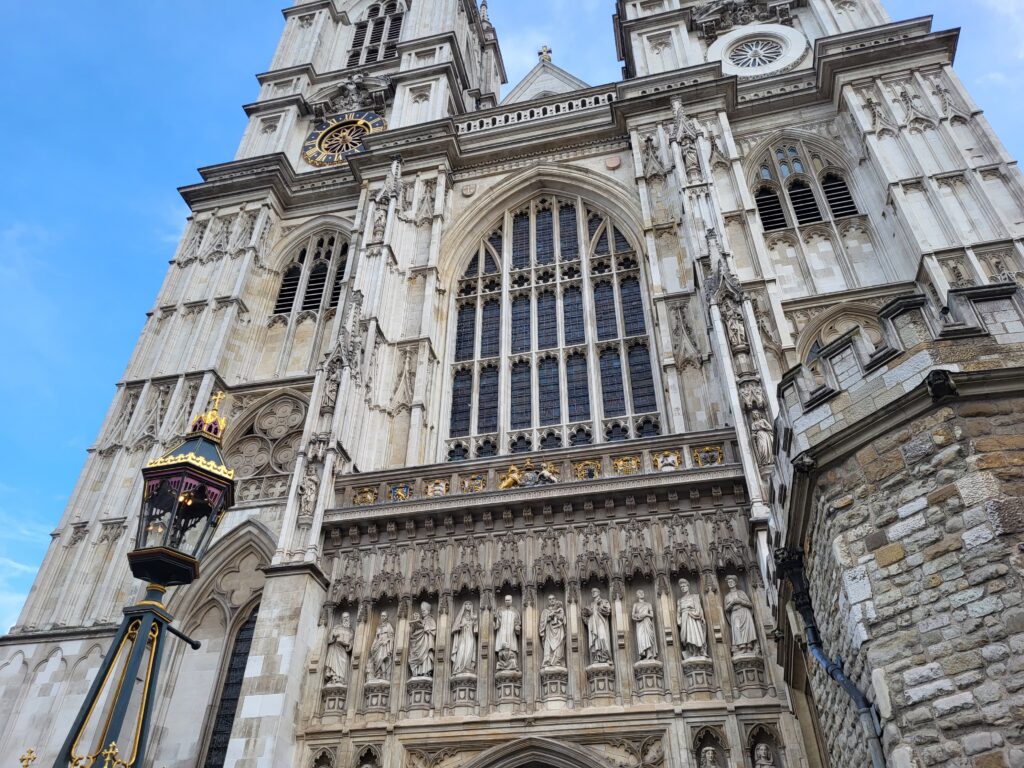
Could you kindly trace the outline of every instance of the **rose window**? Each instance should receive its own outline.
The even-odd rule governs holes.
[[[769,38],[756,38],[742,41],[729,52],[728,57],[731,63],[738,67],[749,69],[766,66],[775,63],[783,56],[783,47],[781,43]]]

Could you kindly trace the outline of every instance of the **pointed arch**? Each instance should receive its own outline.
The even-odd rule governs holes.
[[[339,231],[347,240],[351,240],[354,229],[351,221],[336,215],[322,215],[300,225],[289,232],[274,244],[266,260],[269,267],[277,272],[283,271],[291,262],[294,251],[314,235],[322,231],[335,230]]]
[[[635,198],[628,195],[624,187],[612,179],[587,169],[544,163],[539,163],[507,178],[482,194],[447,227],[442,241],[438,267],[442,282],[448,286],[458,279],[468,253],[474,250],[478,242],[492,233],[494,220],[502,211],[518,209],[535,197],[543,194],[579,196],[601,209],[626,229],[629,241],[640,246],[644,244],[642,213]]]
[[[550,766],[550,768],[614,768],[611,763],[590,749],[563,741],[558,741],[537,737],[528,737],[494,747],[469,761],[463,768],[531,768],[536,765]]]
[[[829,308],[808,322],[800,331],[796,339],[796,350],[799,361],[803,362],[807,360],[816,346],[824,346],[855,326],[859,326],[872,346],[878,346],[884,342],[883,327],[874,308],[869,304],[857,302],[842,302]]]

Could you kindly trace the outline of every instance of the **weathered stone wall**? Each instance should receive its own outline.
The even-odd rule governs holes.
[[[871,442],[817,479],[812,504],[818,515],[810,531],[807,565],[816,614],[831,654],[848,660],[847,671],[863,691],[872,691],[884,726],[883,744],[894,766],[1024,766],[1024,562],[1021,496],[1024,489],[1024,399],[1007,398],[946,404]],[[817,670],[812,685],[835,765],[866,765],[867,755],[854,710],[840,689]]]

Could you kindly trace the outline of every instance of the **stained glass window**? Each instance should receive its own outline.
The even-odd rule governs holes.
[[[452,401],[450,427],[450,435],[455,436],[469,435],[473,379],[472,372],[463,370],[455,373],[452,390]]]
[[[480,353],[481,357],[491,357],[499,354],[500,346],[500,317],[501,311],[500,302],[496,299],[487,301],[483,305],[481,331],[481,345]]]
[[[209,745],[203,768],[221,768],[225,765],[227,751],[237,709],[258,615],[258,606],[252,612],[237,634],[229,659],[228,667],[216,713]]]
[[[556,298],[554,294],[546,291],[537,295],[537,313],[538,349],[550,349],[558,346],[557,319],[557,309]]]
[[[526,212],[521,212],[516,214],[513,220],[512,251],[512,268],[524,268],[530,266],[530,214]]]
[[[630,347],[628,356],[634,413],[644,413],[656,410],[656,399],[649,351],[646,345],[637,345]]]
[[[458,367],[453,367],[451,427],[444,449],[451,460],[546,449],[657,434],[658,424],[655,371],[651,363],[642,285],[642,255],[635,252],[626,229],[599,211],[587,208],[584,200],[547,193],[504,215],[511,216],[510,232],[496,225],[466,258],[471,277],[461,279],[455,287],[454,349]],[[503,263],[502,247],[508,247],[510,259]],[[592,420],[599,416],[613,420],[598,424]],[[592,399],[598,398],[603,406],[595,411]],[[562,344],[573,352],[554,353]]]
[[[459,306],[456,334],[455,360],[462,361],[474,358],[476,310],[475,304],[468,303]]]
[[[576,260],[579,256],[579,245],[578,226],[575,205],[567,204],[560,207],[559,212],[559,228],[560,258],[564,261]]]
[[[485,366],[480,373],[477,403],[478,413],[478,420],[477,431],[481,434],[497,431],[498,426],[499,376],[497,366]]]
[[[519,295],[512,301],[512,324],[511,333],[512,337],[511,344],[512,352],[524,352],[531,349],[531,335],[530,312],[531,299],[529,295]]]
[[[538,374],[540,425],[544,426],[561,423],[560,391],[559,384],[559,365],[557,359],[548,357],[538,361]]]
[[[532,420],[531,373],[530,362],[521,361],[512,365],[511,374],[511,425],[513,429],[519,429],[531,426]]]
[[[572,286],[564,290],[562,298],[563,304],[563,329],[566,345],[582,344],[585,340],[585,329],[584,325],[582,292],[578,287]]]
[[[625,331],[626,336],[642,335],[646,332],[640,286],[638,279],[633,277],[626,277],[620,284],[620,293]]]
[[[616,314],[614,298],[614,290],[612,284],[608,282],[600,282],[595,285],[594,290],[595,311],[597,324],[597,336],[599,340],[615,339],[618,335],[618,324]]]
[[[577,353],[567,356],[566,364],[567,398],[570,422],[582,421],[591,419],[588,375],[586,358],[584,354]]]
[[[624,414],[626,410],[622,376],[620,355],[617,349],[607,349],[600,354],[600,370],[604,411],[605,416],[615,416]]]
[[[551,264],[554,260],[554,248],[552,214],[551,208],[540,210],[536,214],[536,264],[541,265]]]

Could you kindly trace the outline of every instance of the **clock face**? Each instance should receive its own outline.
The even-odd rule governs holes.
[[[362,140],[369,134],[384,130],[387,124],[383,117],[371,111],[358,111],[338,114],[316,123],[303,146],[303,156],[309,164],[322,167],[343,163],[349,155],[366,151]]]

